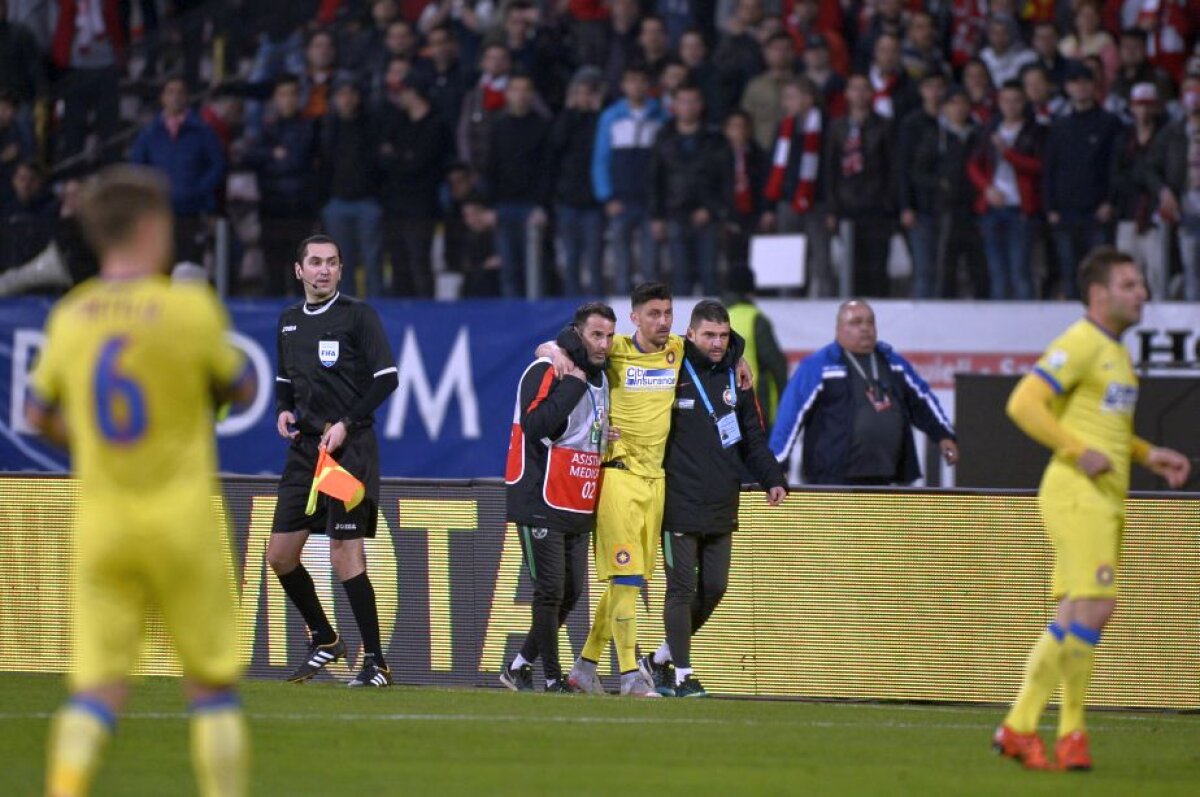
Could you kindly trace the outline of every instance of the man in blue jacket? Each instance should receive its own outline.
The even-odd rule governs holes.
[[[166,174],[170,187],[172,208],[175,214],[176,257],[180,261],[201,262],[203,252],[202,241],[205,232],[207,216],[215,213],[217,206],[216,192],[224,180],[226,163],[220,142],[212,128],[193,110],[188,107],[188,87],[184,79],[177,77],[167,80],[161,94],[162,112],[141,130],[134,142],[130,155],[131,162],[155,168]]]
[[[874,312],[864,300],[849,300],[839,307],[835,341],[806,358],[793,374],[783,394],[770,441],[771,450],[783,462],[803,431],[802,477],[805,483],[825,485],[870,485],[907,484],[922,476],[912,430],[913,425],[937,441],[947,464],[954,465],[959,460],[955,434],[947,416],[929,386],[891,346],[878,340]]]
[[[604,206],[611,225],[615,266],[613,292],[620,294],[629,293],[633,269],[632,236],[637,235],[640,245],[640,281],[653,281],[658,278],[657,246],[650,229],[649,176],[653,147],[660,128],[666,120],[666,115],[658,101],[649,96],[650,78],[646,67],[632,62],[624,68],[621,85],[624,97],[605,110],[598,121],[592,160],[592,176],[596,197]]]

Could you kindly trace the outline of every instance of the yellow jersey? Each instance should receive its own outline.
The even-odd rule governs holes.
[[[83,499],[101,497],[134,507],[175,501],[190,492],[192,500],[212,500],[216,469],[214,434],[214,390],[227,388],[245,374],[244,356],[227,339],[228,317],[208,285],[173,283],[162,275],[130,281],[89,280],[72,291],[53,308],[47,323],[46,339],[32,376],[32,400],[61,410],[66,421],[73,469],[79,479]]]
[[[610,351],[607,374],[610,386],[610,424],[620,429],[621,436],[609,450],[608,460],[622,460],[631,472],[645,477],[662,478],[666,445],[670,429],[671,415],[683,355],[684,341],[680,336],[670,335],[662,351],[643,351],[632,336],[616,335]]]
[[[1072,484],[1101,492],[1105,497],[1122,504],[1129,485],[1135,409],[1138,392],[1138,382],[1129,353],[1123,343],[1088,319],[1080,319],[1050,345],[1035,367],[1035,373],[1047,382],[1056,393],[1051,409],[1064,428],[1088,448],[1104,454],[1111,462],[1111,470],[1092,481],[1063,455],[1056,455],[1049,465],[1043,487],[1049,481],[1059,486]]]

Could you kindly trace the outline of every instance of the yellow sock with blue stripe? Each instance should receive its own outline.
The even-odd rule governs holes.
[[[1039,638],[1027,659],[1023,682],[1017,696],[1004,722],[1015,732],[1025,734],[1035,731],[1042,713],[1053,692],[1062,680],[1061,655],[1066,634],[1058,623],[1051,623]]]
[[[1085,730],[1084,706],[1092,675],[1096,647],[1100,641],[1101,631],[1072,622],[1061,650],[1061,667],[1063,674],[1063,692],[1058,734],[1060,738],[1073,732]]]
[[[636,648],[637,644],[637,604],[641,590],[640,586],[627,583],[619,583],[615,578],[611,589],[613,595],[611,605],[612,633],[617,652],[619,669],[622,674],[637,670]]]
[[[249,763],[249,750],[248,733],[237,696],[232,692],[225,692],[193,703],[191,722],[191,752],[200,794],[204,797],[235,797],[246,794]]]
[[[611,625],[609,609],[612,585],[606,582],[605,590],[597,604],[593,621],[587,638],[581,652],[581,657],[592,662],[599,662],[605,651],[611,637]]]
[[[102,750],[115,730],[116,717],[108,706],[92,698],[76,696],[60,709],[53,721],[50,742],[47,793],[51,797],[73,797],[87,794]]]

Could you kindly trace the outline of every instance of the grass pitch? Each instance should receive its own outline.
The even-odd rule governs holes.
[[[243,694],[254,743],[253,793],[257,795],[568,795],[894,795],[1194,795],[1200,793],[1200,715],[1092,713],[1091,726],[1097,769],[1091,773],[1030,773],[989,753],[988,739],[1002,712],[993,708],[976,708],[715,700],[648,700],[512,693],[500,690],[450,690],[415,688],[353,690],[328,682],[303,685],[256,681],[244,685]],[[177,680],[150,677],[137,681],[135,695],[96,782],[96,795],[194,795],[188,757],[187,722]],[[61,677],[0,674],[0,795],[40,795],[49,716],[65,694]]]

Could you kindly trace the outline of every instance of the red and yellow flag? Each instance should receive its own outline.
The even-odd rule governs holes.
[[[365,488],[363,483],[342,467],[325,449],[321,446],[306,509],[306,515],[312,515],[316,511],[318,494],[322,493],[343,501],[347,511],[353,510],[365,497]]]

